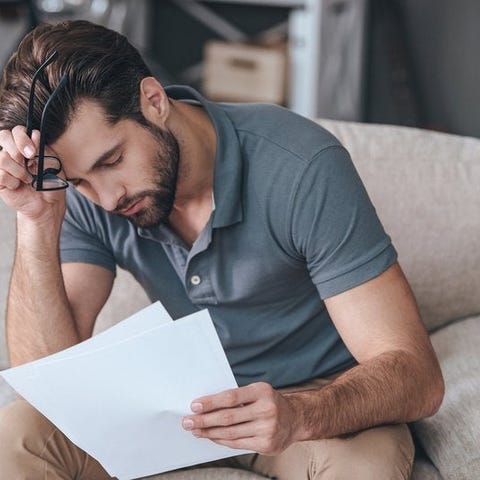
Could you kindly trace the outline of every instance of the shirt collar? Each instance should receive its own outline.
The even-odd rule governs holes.
[[[214,178],[214,206],[212,228],[218,228],[228,226],[243,220],[242,192],[243,180],[243,171],[241,150],[237,133],[231,120],[219,104],[209,101],[191,87],[185,86],[169,86],[164,89],[171,99],[183,101],[195,101],[201,104],[208,114],[214,125],[217,139]]]

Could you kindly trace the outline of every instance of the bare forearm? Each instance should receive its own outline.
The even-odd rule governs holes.
[[[421,322],[414,299],[398,263],[376,278],[339,295],[326,299],[325,303],[341,337],[360,364],[341,375],[331,384],[320,389],[287,393],[273,389],[271,385],[261,382],[197,399],[192,402],[192,414],[184,417],[184,428],[192,431],[196,437],[207,438],[228,447],[255,451],[267,455],[277,455],[296,441],[330,438],[384,424],[405,422],[432,415],[442,402],[444,386],[440,368],[426,331]]]
[[[431,365],[432,371],[430,376],[425,365],[420,365],[419,358],[403,351],[396,351],[386,353],[353,368],[338,378],[331,384],[319,390],[287,394],[287,398],[291,401],[298,415],[299,440],[303,440],[335,437],[340,435],[362,430],[376,425],[408,422],[433,414],[438,407],[442,397],[443,384],[436,364]]]
[[[59,260],[58,245],[58,226],[45,224],[34,224],[19,218],[17,225],[17,248],[10,286],[7,308],[7,339],[11,364],[16,365],[42,357],[77,343],[79,340],[74,321],[65,291]]]

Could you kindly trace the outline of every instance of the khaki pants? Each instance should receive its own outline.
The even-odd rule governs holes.
[[[208,463],[203,466],[221,466],[247,469],[268,477],[280,480],[386,480],[409,479],[413,462],[414,450],[412,439],[407,426],[403,424],[383,426],[369,429],[345,438],[299,442],[292,445],[278,456],[245,455]],[[0,478],[11,480],[107,480],[112,478],[104,470],[99,463],[73,444],[51,423],[25,401],[19,400],[0,410]],[[320,387],[332,380],[319,380],[290,390],[303,390]]]

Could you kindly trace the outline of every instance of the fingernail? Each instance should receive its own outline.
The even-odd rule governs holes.
[[[193,429],[194,423],[191,419],[186,419],[184,420],[183,421],[183,425],[184,429],[189,430]]]
[[[200,438],[201,432],[200,430],[199,430],[193,430],[192,433],[194,436],[198,438],[199,436]]]
[[[24,153],[26,157],[30,157],[34,154],[34,150],[30,147],[28,146],[24,148]]]
[[[192,403],[191,406],[191,410],[195,413],[200,413],[203,409],[203,405],[200,403]]]

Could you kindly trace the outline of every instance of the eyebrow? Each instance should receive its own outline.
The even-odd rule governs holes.
[[[105,161],[109,159],[123,146],[123,142],[121,142],[116,145],[110,149],[99,156],[98,158],[90,168],[87,173],[90,173],[102,166],[102,165]]]
[[[90,168],[88,169],[87,174],[91,173],[97,169],[101,167],[104,162],[109,159],[119,150],[123,147],[123,142],[120,142],[108,150],[101,154]],[[70,182],[74,182],[78,180],[78,178],[67,178],[66,180]]]

